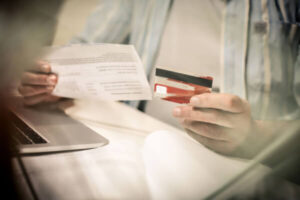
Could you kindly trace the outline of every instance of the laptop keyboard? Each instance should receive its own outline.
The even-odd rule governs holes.
[[[13,138],[17,144],[44,144],[48,142],[43,138],[18,117],[13,113],[11,113],[11,117],[13,125],[17,130],[16,130]]]

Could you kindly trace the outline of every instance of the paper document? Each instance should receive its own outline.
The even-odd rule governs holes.
[[[81,99],[83,98],[107,100],[148,100],[152,98],[151,90],[144,71],[142,63],[136,51],[132,45],[106,44],[78,44],[59,47],[54,47],[49,50],[45,60],[51,63],[52,71],[58,75],[58,82],[53,92],[53,94],[57,96]]]

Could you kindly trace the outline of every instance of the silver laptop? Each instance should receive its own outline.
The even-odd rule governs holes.
[[[22,154],[44,153],[65,151],[80,150],[94,148],[102,146],[108,143],[108,140],[81,123],[71,118],[61,111],[57,109],[50,109],[45,107],[35,108],[24,107],[20,99],[14,99],[10,107],[11,112],[10,113],[11,121],[15,130],[15,134],[13,134],[13,139],[15,143],[17,143],[19,151]]]

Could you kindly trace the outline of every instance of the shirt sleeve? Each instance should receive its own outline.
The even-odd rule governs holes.
[[[292,71],[288,72],[293,74],[287,77],[292,80],[290,85],[292,86],[292,91],[291,89],[292,94],[287,97],[288,102],[281,102],[284,103],[288,103],[290,112],[285,117],[284,115],[283,119],[290,120],[300,119],[300,1],[291,0],[283,0],[283,7],[281,10],[281,16],[287,16],[286,26],[289,27],[287,33],[286,31],[287,43],[284,45],[288,45],[291,52],[292,61],[291,66]],[[277,4],[279,5],[279,1],[276,0]]]
[[[130,31],[130,25],[132,16],[133,2],[132,0],[101,0],[95,10],[88,19],[85,27],[83,31],[77,36],[73,38],[70,42],[71,43],[121,43],[125,41]]]
[[[300,108],[300,50],[298,47],[298,51],[297,60],[295,64],[294,71],[295,69],[294,74],[294,86],[293,90],[294,90],[295,97]]]
[[[294,81],[293,88],[294,96],[298,105],[298,108],[296,112],[296,116],[294,118],[300,119],[300,2],[298,1],[294,6],[295,9],[294,12],[290,12],[294,14],[294,23],[297,28],[296,35],[295,39],[296,38],[297,38],[295,42],[297,46],[297,51],[294,68]]]

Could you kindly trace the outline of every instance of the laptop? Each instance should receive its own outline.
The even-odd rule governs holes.
[[[95,148],[108,144],[108,140],[99,134],[95,132],[81,123],[67,116],[64,112],[57,109],[42,107],[36,108],[32,108],[24,106],[20,98],[15,98],[10,106],[10,117],[15,134],[13,136],[13,141],[17,144],[20,154],[31,154],[44,153],[68,151],[81,150]]]

